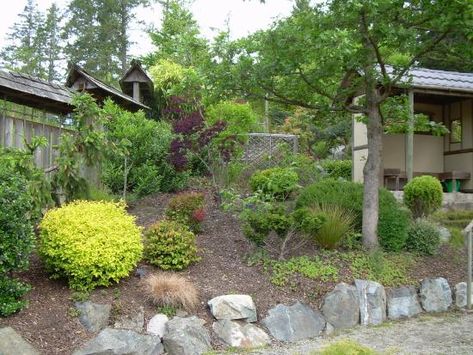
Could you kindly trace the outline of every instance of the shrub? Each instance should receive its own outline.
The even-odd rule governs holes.
[[[151,299],[154,304],[161,307],[170,308],[183,308],[188,311],[194,311],[199,302],[198,293],[194,285],[183,277],[176,274],[164,273],[160,273],[151,275],[145,279],[144,283],[147,296]]]
[[[429,215],[441,207],[443,194],[441,183],[437,178],[425,175],[427,176],[422,176],[416,177],[406,184],[404,188],[404,202],[412,212],[414,217],[424,217]]]
[[[48,211],[40,224],[40,238],[39,253],[44,261],[47,268],[55,277],[65,277],[73,289],[87,291],[99,286],[107,286],[127,276],[141,258],[143,248],[141,240],[140,228],[135,224],[134,218],[126,213],[124,204],[105,202],[76,201],[60,208]]]
[[[350,181],[352,173],[352,160],[325,160],[321,162],[321,166],[328,176],[329,177],[335,179],[341,178]]]
[[[302,216],[301,221],[301,229],[311,237],[317,244],[326,249],[333,249],[338,246],[344,237],[346,237],[351,230],[354,220],[354,215],[349,211],[337,205],[323,205],[313,208],[304,208],[300,209],[298,214]]]
[[[250,181],[250,187],[255,192],[260,192],[282,200],[286,199],[290,194],[292,192],[297,189],[299,177],[293,169],[276,167],[256,172],[256,173],[251,176]]]
[[[181,270],[186,268],[192,263],[199,260],[197,256],[197,249],[195,243],[195,235],[186,227],[176,221],[168,220],[162,220],[151,226],[145,233],[145,259],[151,264],[166,270],[170,269],[175,270]]]
[[[205,219],[204,204],[205,197],[203,193],[195,192],[185,192],[171,198],[166,209],[166,216],[170,219],[184,224],[190,228],[190,230],[196,233],[200,232],[200,223]]]
[[[322,205],[335,205],[350,211],[354,214],[354,222],[353,226],[356,232],[361,232],[362,222],[363,186],[364,185],[348,181],[329,179],[325,179],[307,187],[301,192],[296,204],[296,208],[311,207],[316,207]],[[390,251],[400,251],[405,245],[410,216],[408,210],[402,207],[390,192],[384,189],[380,189],[379,216],[378,230],[379,242],[384,249]]]
[[[431,222],[425,219],[416,219],[410,226],[408,232],[408,236],[406,246],[408,250],[419,254],[426,255],[432,255],[436,254],[440,245],[440,233],[437,226]]]
[[[238,135],[245,134],[254,130],[257,126],[257,116],[248,103],[240,103],[229,101],[221,102],[209,107],[206,113],[206,121],[211,125],[217,123],[218,121],[222,121],[226,123],[226,129],[218,136],[222,138],[231,135]],[[240,135],[240,139],[244,138]]]
[[[29,256],[34,246],[33,220],[33,211],[34,205],[33,200],[29,192],[28,181],[11,167],[0,164],[0,316],[6,316],[19,310],[25,306],[26,302],[19,299],[28,291],[29,287],[14,279],[9,278],[7,275],[14,271],[23,270],[28,267]]]

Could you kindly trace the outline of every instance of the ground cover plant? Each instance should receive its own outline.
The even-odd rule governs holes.
[[[47,212],[39,225],[40,231],[38,251],[49,273],[56,278],[61,277],[66,278],[71,288],[81,291],[89,291],[99,286],[108,286],[129,275],[142,256],[143,246],[141,240],[141,230],[135,223],[134,218],[126,213],[124,204],[119,203],[82,201],[76,201],[59,208],[53,209]]]
[[[184,192],[178,194],[170,200],[165,212],[168,219],[184,224],[188,227],[195,233],[200,233],[200,226],[205,217],[204,205],[205,199],[205,195],[200,192]]]

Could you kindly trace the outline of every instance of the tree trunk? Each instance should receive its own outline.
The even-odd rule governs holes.
[[[378,95],[376,88],[373,88],[366,93],[368,116],[367,130],[368,146],[368,157],[363,171],[364,177],[363,214],[362,228],[363,240],[363,246],[369,250],[376,249],[379,245],[377,232],[379,211],[379,194],[381,170],[382,144],[382,135],[383,131],[381,115],[379,110]]]

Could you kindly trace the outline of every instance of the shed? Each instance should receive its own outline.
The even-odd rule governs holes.
[[[132,59],[130,67],[119,81],[122,91],[126,94],[131,97],[136,101],[138,101],[147,105],[150,105],[152,100],[154,88],[153,83],[141,65],[141,62],[135,59]]]

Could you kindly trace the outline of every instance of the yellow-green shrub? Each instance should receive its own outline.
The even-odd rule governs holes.
[[[176,221],[168,220],[162,220],[151,226],[145,233],[145,258],[148,262],[165,270],[171,269],[174,270],[181,270],[187,267],[192,263],[198,260],[197,253],[197,249],[195,243],[195,235],[185,226]]]
[[[136,226],[134,217],[126,213],[124,204],[119,203],[86,201],[76,201],[60,208],[54,209],[47,212],[40,224],[40,235],[39,252],[48,270],[55,277],[65,277],[69,282],[70,287],[80,290],[90,290],[98,286],[108,286],[112,282],[117,282],[122,278],[127,276],[141,258],[143,249],[140,227]]]

